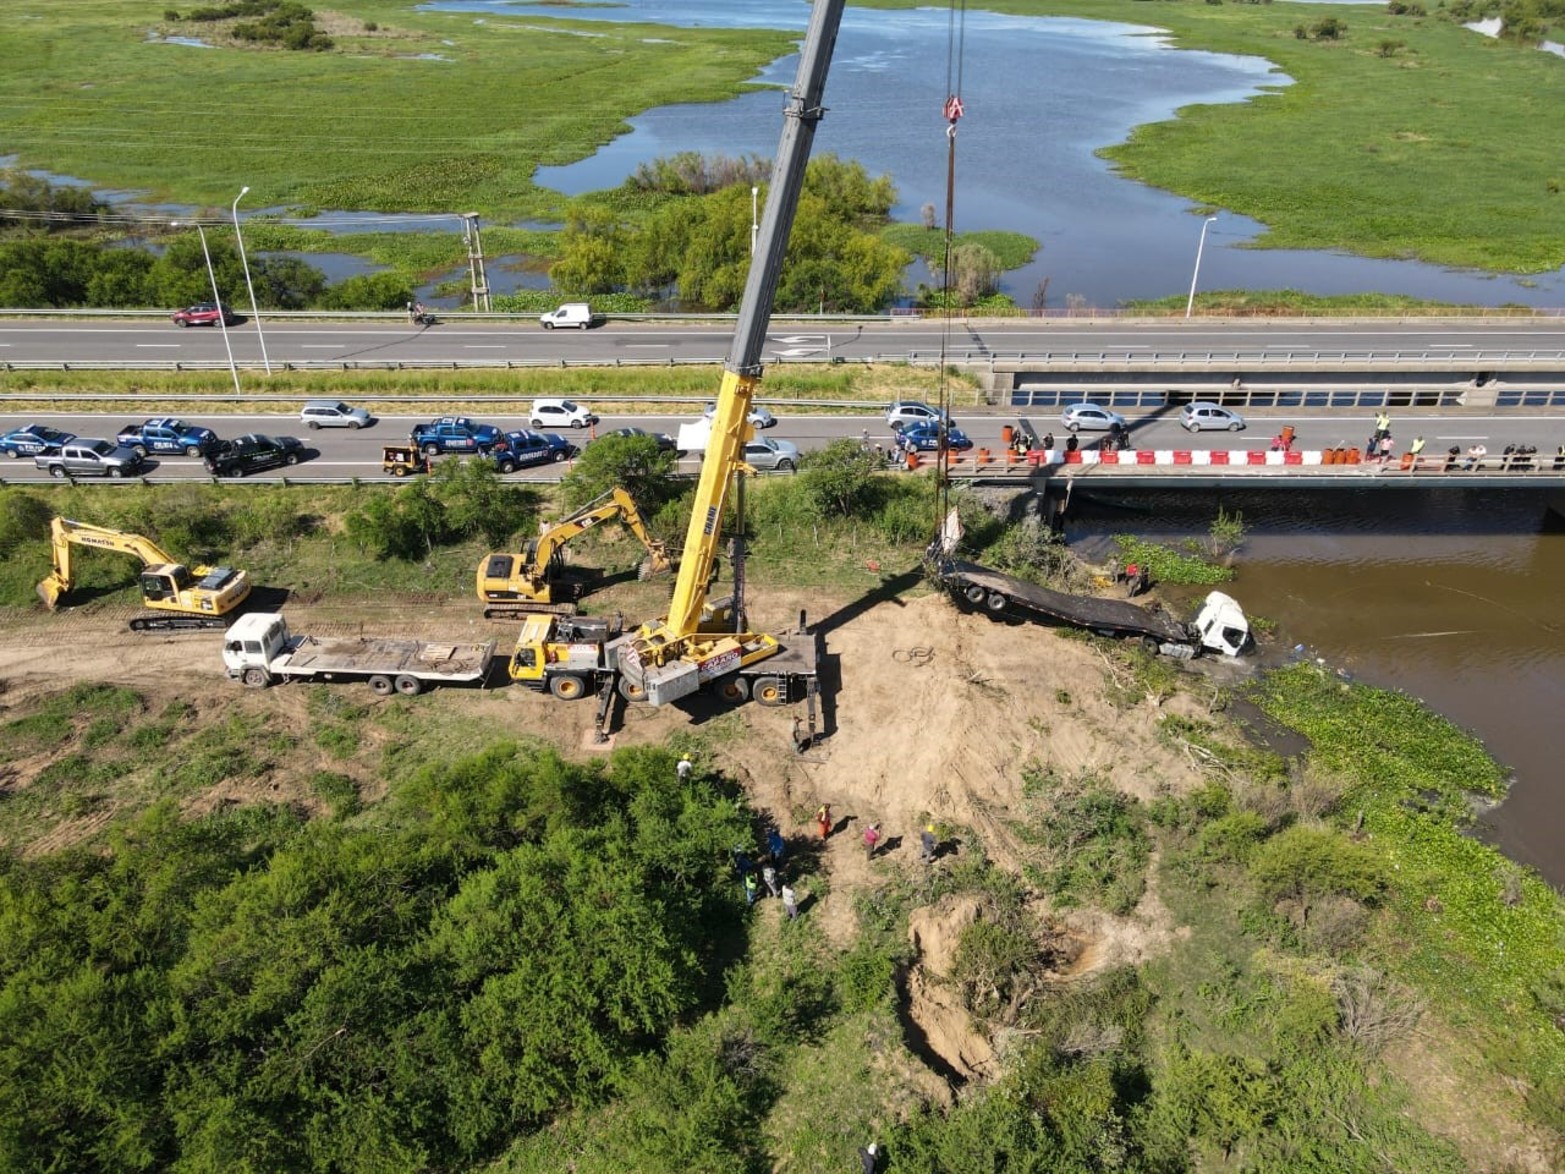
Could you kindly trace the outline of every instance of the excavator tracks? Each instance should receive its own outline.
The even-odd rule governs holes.
[[[163,632],[225,629],[234,617],[233,615],[223,616],[165,614],[155,613],[133,617],[129,622],[129,629],[135,632]]]
[[[486,619],[509,620],[521,621],[530,615],[546,614],[551,615],[572,616],[578,614],[578,606],[573,602],[557,603],[542,603],[530,601],[517,601],[515,602],[490,602],[485,604],[483,615]]]

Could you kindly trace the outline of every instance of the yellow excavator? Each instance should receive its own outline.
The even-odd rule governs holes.
[[[560,580],[566,544],[604,521],[617,520],[626,525],[648,553],[639,570],[642,578],[671,569],[671,562],[664,544],[649,534],[634,501],[626,490],[616,487],[557,523],[548,526],[519,553],[491,553],[478,565],[476,585],[479,600],[485,604],[485,618],[521,618],[532,613],[574,614],[575,608]]]
[[[152,612],[132,619],[129,625],[134,631],[161,631],[227,627],[227,617],[248,598],[252,586],[245,571],[225,567],[187,566],[176,562],[153,541],[141,535],[120,532],[56,516],[51,523],[53,572],[37,585],[38,596],[51,611],[73,587],[72,547],[81,546],[131,555],[140,559],[143,565],[139,578],[144,603]]]

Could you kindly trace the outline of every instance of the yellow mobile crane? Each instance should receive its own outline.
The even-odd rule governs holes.
[[[825,113],[821,100],[845,0],[815,0],[795,82],[785,103],[785,120],[732,345],[727,358],[668,618],[643,625],[619,650],[620,692],[628,698],[659,705],[688,695],[708,684],[732,701],[750,693],[779,705],[799,680],[807,683],[813,703],[817,638],[801,631],[785,642],[772,635],[745,630],[741,575],[736,573],[736,595],[730,606],[708,603],[707,595],[727,496],[736,476],[747,469],[742,460],[744,445],[755,434],[747,419],[763,369],[760,360],[781,266],[794,219],[816,126]]]
[[[72,547],[78,545],[132,555],[144,564],[139,579],[144,604],[154,612],[131,619],[129,627],[137,631],[183,630],[227,627],[226,617],[248,598],[251,587],[246,571],[224,567],[186,566],[176,562],[153,541],[138,534],[124,533],[56,516],[51,523],[53,572],[36,586],[45,607],[55,610],[62,596],[73,590]]]
[[[562,590],[558,581],[563,562],[564,547],[579,535],[605,521],[618,519],[631,531],[648,553],[640,568],[643,577],[669,570],[671,563],[664,544],[649,534],[633,499],[624,489],[616,487],[557,523],[549,526],[520,553],[489,553],[478,566],[476,584],[478,597],[485,605],[485,618],[522,618],[532,613],[573,613],[574,605],[560,598]]]

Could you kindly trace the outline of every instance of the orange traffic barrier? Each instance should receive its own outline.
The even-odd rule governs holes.
[[[1403,470],[1408,470],[1412,468],[1414,463],[1414,454],[1410,452],[1402,454],[1400,461],[1400,468]]]
[[[1355,446],[1345,450],[1346,458],[1346,463],[1355,465],[1361,462],[1361,454],[1358,448]]]
[[[914,470],[918,468],[920,463],[920,457],[917,450],[909,450],[906,455],[906,467],[910,470]]]
[[[980,448],[977,451],[976,462],[979,466],[990,464],[990,451],[986,448]]]
[[[1229,465],[1229,450],[1212,450],[1210,454],[1209,462],[1213,465]]]
[[[1012,425],[1007,424],[1002,427],[1001,432],[1002,442],[1006,447],[1010,447],[1013,443],[1015,435],[1015,431]]]

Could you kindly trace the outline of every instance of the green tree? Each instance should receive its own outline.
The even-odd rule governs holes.
[[[413,298],[413,288],[405,276],[394,272],[386,272],[349,277],[328,287],[319,299],[320,308],[327,309],[383,311],[404,309]]]
[[[677,496],[682,487],[673,477],[676,462],[674,453],[660,450],[655,438],[647,436],[603,436],[586,447],[572,470],[562,481],[565,502],[570,509],[578,508],[617,487],[626,489],[646,517],[652,515],[666,502]]]
[[[826,448],[804,454],[801,460],[799,479],[810,499],[823,517],[859,517],[871,512],[878,501],[874,477],[880,459],[862,444],[849,438],[841,438],[831,442]]]
[[[537,516],[537,495],[532,489],[503,481],[493,461],[481,458],[442,461],[436,466],[433,479],[435,496],[444,508],[444,523],[450,531],[461,537],[482,537],[492,546],[501,545],[517,533],[532,528]]]
[[[1385,869],[1372,847],[1355,843],[1330,828],[1298,825],[1279,833],[1256,850],[1249,871],[1265,896],[1274,901],[1287,898],[1308,903],[1321,896],[1338,893],[1360,900],[1372,900],[1386,884]]]
[[[294,310],[304,309],[318,302],[323,296],[327,287],[326,276],[320,269],[297,258],[281,257],[260,257],[251,262],[251,277],[258,305],[271,309]]]
[[[577,204],[572,210],[560,238],[561,258],[550,267],[550,279],[559,289],[575,294],[587,295],[612,292],[626,284],[626,273],[623,258],[626,246],[626,233],[612,210],[593,204]]]

